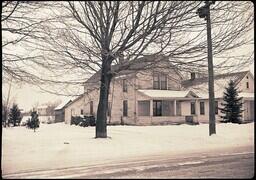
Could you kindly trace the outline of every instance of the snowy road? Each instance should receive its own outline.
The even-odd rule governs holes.
[[[250,152],[250,150],[245,147],[235,150],[230,150],[223,152],[208,152],[197,154],[187,154],[173,157],[167,155],[150,157],[131,161],[117,162],[87,166],[49,170],[29,172],[5,175],[4,178],[21,178],[19,179],[28,178],[158,178],[206,178],[216,177],[219,178],[251,178],[254,174],[254,152]]]

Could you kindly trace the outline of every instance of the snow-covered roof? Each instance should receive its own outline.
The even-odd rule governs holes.
[[[254,99],[254,93],[252,93],[242,92],[238,94],[240,98],[241,97],[246,98],[250,98]]]
[[[54,110],[59,110],[63,108],[70,102],[72,101],[70,100],[66,100],[64,101],[55,108]]]
[[[250,71],[244,71],[242,72],[234,73],[217,75],[214,79],[214,93],[215,98],[222,98],[223,96],[223,94],[230,80],[233,80],[236,84],[240,82],[240,80]],[[189,84],[187,79],[186,83],[184,80],[183,83],[183,87],[187,88],[186,89],[186,90],[190,90],[196,93],[200,98],[204,98],[208,99],[208,79],[206,78],[200,78],[198,79],[193,80]]]
[[[149,97],[156,98],[181,98],[192,97],[190,96],[194,97],[198,97],[194,92],[187,90],[189,91],[181,91],[165,90],[137,90],[141,93]]]
[[[214,77],[214,81],[224,80],[224,82],[227,81],[233,80],[237,85],[245,76],[245,75],[249,73],[251,71],[241,71],[243,72],[228,73],[215,75]],[[190,79],[182,81],[182,85],[184,88],[188,88],[194,86],[204,84],[208,84],[208,77],[200,77],[202,78],[197,78],[192,80]]]

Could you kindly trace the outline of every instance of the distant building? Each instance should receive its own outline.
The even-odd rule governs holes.
[[[55,119],[54,115],[54,111],[53,111],[52,107],[45,105],[40,105],[42,106],[38,106],[37,109],[38,117],[40,122],[45,123],[54,123]]]
[[[37,112],[39,116],[48,116],[49,114],[47,112],[48,106],[46,105],[41,105],[43,106],[38,106],[37,108]]]
[[[57,106],[54,110],[55,118],[55,122],[64,122],[65,118],[65,107],[67,107],[69,103],[73,102],[70,100],[68,101],[66,101]]]

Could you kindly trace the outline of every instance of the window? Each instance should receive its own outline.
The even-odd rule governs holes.
[[[246,82],[246,88],[249,89],[249,82]]]
[[[167,75],[166,75],[162,73],[154,73],[153,76],[153,89],[156,89],[167,90]]]
[[[176,101],[176,115],[179,116],[181,115],[181,102],[180,101]]]
[[[81,115],[83,115],[83,109],[81,109]]]
[[[156,100],[154,100],[153,103],[153,116],[162,116],[162,101]]]
[[[128,113],[128,102],[129,101],[125,100],[123,102],[123,116],[126,117],[127,117]]]
[[[204,102],[200,102],[200,115],[204,115],[205,113],[205,106]]]
[[[167,76],[163,74],[161,74],[159,80],[160,78],[160,89],[165,90],[167,90]]]
[[[150,101],[138,101],[138,115],[141,116],[150,116]]]
[[[158,74],[154,74],[153,77],[153,89],[160,89],[160,83],[158,79]]]
[[[246,79],[249,79],[248,75],[247,77],[246,75]]]
[[[90,101],[90,115],[93,115],[93,101]]]
[[[195,115],[195,102],[191,102],[191,115]]]
[[[218,101],[215,101],[215,114],[218,114]]]
[[[111,116],[111,102],[108,102],[108,106],[107,115],[110,116]]]
[[[123,79],[123,92],[127,92],[128,88],[127,81],[126,79]]]

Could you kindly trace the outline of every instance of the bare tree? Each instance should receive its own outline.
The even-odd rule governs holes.
[[[41,38],[40,31],[37,27],[38,27],[40,23],[50,20],[42,16],[41,10],[48,7],[49,4],[47,2],[27,1],[2,1],[1,16],[2,45],[2,61],[3,79],[6,81],[10,81],[11,79],[14,81],[27,82],[31,83],[40,81],[36,74],[32,73],[28,70],[28,66],[31,66],[31,69],[33,69],[32,63],[36,64],[41,57],[41,56],[28,50],[27,48],[31,42],[32,38],[34,41],[35,39],[39,40]]]
[[[89,1],[83,2],[77,1],[73,2],[70,1],[66,2],[60,2],[58,5],[51,8],[51,14],[55,19],[39,25],[43,34],[42,41],[34,41],[32,48],[40,52],[43,58],[36,63],[55,74],[48,79],[38,78],[48,83],[67,84],[82,84],[92,73],[100,72],[100,95],[97,113],[96,128],[96,138],[107,138],[107,132],[106,125],[109,88],[112,78],[120,72],[129,69],[137,70],[149,68],[159,60],[158,56],[163,55],[168,58],[172,65],[181,70],[186,71],[198,71],[205,72],[207,67],[206,59],[207,57],[206,27],[204,21],[199,19],[196,12],[202,2],[190,2],[166,1],[162,2],[134,1],[111,1],[93,2]],[[231,57],[230,52],[244,45],[251,44],[253,39],[250,33],[253,27],[253,4],[249,2],[217,2],[212,10],[213,54],[214,58],[222,59],[215,61],[215,65],[219,70],[228,69],[237,65],[249,63],[251,59],[244,55],[236,61],[229,61],[238,56]],[[146,63],[138,68],[134,65],[141,61],[141,57],[151,54],[153,58],[148,58]],[[80,74],[72,79],[58,80],[52,79],[60,76],[65,77],[72,74]],[[252,53],[248,57],[252,59]],[[232,64],[229,62],[236,62]]]

